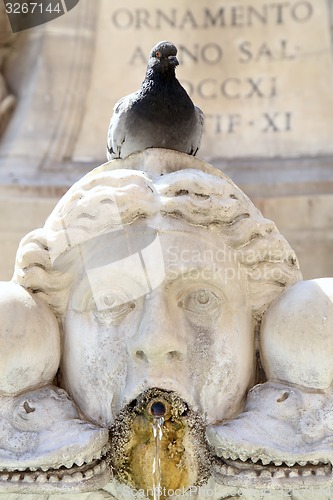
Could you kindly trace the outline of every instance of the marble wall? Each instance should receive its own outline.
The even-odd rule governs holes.
[[[105,137],[113,106],[120,97],[137,89],[143,79],[149,50],[158,40],[169,39],[178,46],[180,65],[177,69],[177,76],[206,115],[205,133],[199,156],[225,172],[247,193],[267,217],[272,218],[297,252],[305,278],[332,275],[333,223],[332,218],[333,192],[333,144],[331,139],[333,99],[331,90],[333,81],[331,26],[332,0],[291,0],[287,2],[268,0],[243,0],[235,4],[213,0],[195,3],[185,0],[181,3],[172,0],[159,7],[153,1],[113,0],[81,1],[70,12],[49,23],[21,33],[6,54],[2,63],[2,72],[10,90],[17,98],[16,109],[0,141],[0,280],[10,277],[18,241],[28,231],[42,224],[63,192],[87,171],[105,161]]]

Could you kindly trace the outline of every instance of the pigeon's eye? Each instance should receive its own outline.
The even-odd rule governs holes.
[[[161,56],[161,52],[159,51],[157,51],[155,55],[156,55],[157,58],[160,58]]]

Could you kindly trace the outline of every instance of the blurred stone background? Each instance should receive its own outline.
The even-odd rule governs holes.
[[[11,278],[18,241],[29,231],[41,226],[58,200],[71,184],[93,168],[106,161],[105,152],[106,133],[113,106],[120,97],[137,89],[143,79],[148,55],[153,45],[164,38],[178,45],[180,65],[176,75],[206,115],[204,139],[198,155],[226,173],[244,190],[265,216],[273,220],[297,253],[305,279],[333,275],[333,103],[332,0],[241,0],[237,2],[210,0],[200,2],[171,0],[160,5],[153,1],[83,0],[70,12],[46,24],[13,35],[0,0],[0,176],[0,281]]]

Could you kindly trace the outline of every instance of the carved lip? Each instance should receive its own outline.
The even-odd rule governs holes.
[[[52,492],[62,491],[69,489],[74,492],[82,492],[104,487],[111,479],[111,470],[108,461],[107,455],[110,448],[109,442],[103,449],[91,456],[87,457],[85,461],[81,459],[74,459],[71,466],[69,462],[57,468],[46,468],[48,467],[19,469],[8,471],[0,471],[0,489],[4,489],[9,492],[24,492],[29,493]]]
[[[177,406],[177,416],[185,416],[189,408],[188,404],[173,390],[166,390],[159,387],[153,387],[142,393],[138,396],[131,400],[127,407],[132,409],[139,413],[143,412],[148,416],[154,417],[155,416],[163,416],[165,420],[168,420],[175,410]],[[163,415],[154,415],[154,409],[158,404],[164,407]],[[175,398],[175,407],[172,406],[172,399]]]
[[[274,483],[276,487],[292,488],[301,483],[312,484],[322,484],[331,483],[332,479],[332,464],[330,460],[324,458],[320,459],[311,456],[294,458],[288,457],[268,456],[267,449],[258,447],[257,451],[252,453],[246,449],[246,443],[233,443],[232,447],[225,442],[222,447],[222,440],[218,450],[211,450],[215,457],[213,474],[217,482],[234,486],[242,486],[246,485],[260,488],[273,485]],[[206,435],[211,445],[212,429],[206,428]]]
[[[274,483],[276,488],[288,488],[295,487],[301,483],[310,484],[312,483],[325,485],[326,483],[331,484],[332,478],[332,464],[312,464],[310,461],[303,465],[296,464],[290,467],[284,463],[280,465],[276,465],[272,462],[266,465],[259,461],[254,463],[251,459],[244,461],[240,459],[233,460],[231,459],[216,459],[213,468],[213,475],[217,482],[223,484],[227,484],[231,486],[242,486],[267,487],[274,488]]]
[[[149,385],[146,380],[144,380],[135,383],[135,385],[124,397],[122,404],[123,407],[130,404],[139,397],[139,396],[147,391],[152,390],[158,388],[159,391],[172,392],[176,393],[192,410],[196,411],[198,410],[197,405],[193,398],[193,396],[176,381],[172,379],[158,378],[149,378]]]

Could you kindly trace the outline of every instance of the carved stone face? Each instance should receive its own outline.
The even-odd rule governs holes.
[[[97,240],[82,252],[83,260],[71,291],[64,327],[64,351],[62,368],[65,387],[85,415],[97,423],[110,426],[122,408],[144,391],[153,387],[176,392],[192,409],[200,411],[207,424],[235,416],[241,410],[247,388],[253,384],[254,364],[254,341],[251,311],[247,302],[246,279],[242,270],[224,245],[223,237],[214,228],[206,229],[158,217],[149,223],[149,228],[142,222],[133,223],[127,230],[109,233],[108,238]]]

